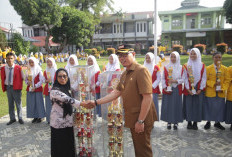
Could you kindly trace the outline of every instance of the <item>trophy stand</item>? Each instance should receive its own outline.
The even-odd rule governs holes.
[[[31,82],[33,83],[31,84],[29,86],[29,92],[31,92],[33,87],[34,87],[33,82],[32,81],[33,77],[32,79],[33,76],[32,75],[31,68],[30,67],[26,67],[28,68],[27,71],[27,80]]]
[[[168,72],[168,80],[172,80],[172,76],[173,68],[171,67],[169,67]],[[168,83],[167,90],[168,92],[172,92],[172,89],[171,84]]]
[[[221,70],[221,61],[218,61],[216,67],[217,67],[216,70],[217,68],[216,75],[216,80],[217,84],[218,84],[220,85],[216,85],[216,90],[217,92],[221,91],[221,82],[220,78],[222,73]]]
[[[51,76],[50,72],[47,72],[47,77],[50,81],[48,84],[48,92],[50,92],[52,88],[52,85]]]
[[[103,156],[114,157],[123,157],[125,152],[124,151],[124,142],[123,138],[124,130],[123,124],[124,126],[123,116],[124,118],[123,112],[122,105],[120,101],[120,98],[117,98],[110,103],[104,104],[103,103],[101,108],[102,112],[102,117],[103,121],[102,122],[103,142],[103,148],[104,152]],[[109,71],[111,72],[106,72],[102,73],[99,80],[100,80],[101,93],[101,97],[103,97],[106,95],[111,93],[117,86],[119,82],[121,74],[121,72],[117,72]]]
[[[96,152],[96,151],[93,146],[93,137],[94,133],[93,124],[93,109],[87,109],[83,107],[79,106],[81,107],[76,108],[76,110],[74,118],[74,125],[77,141],[77,152],[78,156],[83,157],[90,157],[95,156]],[[76,66],[71,69],[70,67],[70,72],[72,73],[72,77],[70,77],[71,83],[79,86],[77,88],[78,95],[77,99],[82,102],[86,100],[90,100],[91,98],[90,90],[89,85],[90,87],[91,82],[89,78],[91,76],[90,73],[90,68],[93,68],[93,66]]]
[[[191,90],[194,96],[196,93],[196,89],[194,87],[194,78],[192,68],[193,67],[189,65],[187,71],[188,69],[189,78],[191,85]]]
[[[108,127],[109,143],[109,147],[108,145],[109,151],[109,156],[112,157],[123,157],[123,120],[122,107],[117,100],[114,100],[110,106],[109,105],[108,112]]]

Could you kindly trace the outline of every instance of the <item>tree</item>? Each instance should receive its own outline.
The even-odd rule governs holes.
[[[232,0],[225,0],[223,7],[225,12],[226,20],[226,22],[232,24]]]
[[[67,6],[63,7],[62,7],[61,11],[63,16],[61,20],[62,22],[61,26],[54,26],[52,29],[53,42],[61,43],[60,49],[58,50],[60,53],[67,44],[81,46],[87,46],[87,45],[90,41],[90,37],[93,35],[94,31],[94,26],[92,22],[94,17],[90,14],[76,9],[72,7]]]
[[[12,5],[19,15],[21,15],[21,16],[23,23],[30,26],[38,24],[41,26],[44,26],[47,33],[47,35],[45,43],[45,47],[48,52],[50,52],[50,50],[48,46],[49,40],[51,33],[52,26],[59,26],[61,25],[61,21],[62,15],[60,6],[58,4],[57,0],[10,0],[11,5]]]
[[[27,54],[29,52],[30,46],[30,42],[24,41],[22,35],[18,33],[14,33],[13,36],[12,40],[15,53],[17,54],[15,55],[23,54]]]
[[[114,10],[112,6],[113,2],[113,0],[59,0],[64,2],[66,2],[64,3],[71,5],[69,6],[74,6],[76,9],[87,12],[91,13],[94,16],[94,20],[93,21],[95,25],[99,23],[100,23],[100,14],[105,12],[107,11],[106,8],[108,8],[112,11]]]
[[[0,49],[2,49],[2,50],[7,46],[7,42],[5,33],[0,29]]]

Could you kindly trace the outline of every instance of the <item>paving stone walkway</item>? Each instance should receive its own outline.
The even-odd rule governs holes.
[[[228,128],[231,126],[222,123],[226,128],[225,132],[212,127],[207,131],[203,129],[205,122],[198,123],[199,131],[187,130],[186,127],[187,123],[184,122],[178,126],[178,130],[166,130],[166,123],[160,121],[155,123],[154,128],[151,135],[152,139],[153,155],[155,157],[232,157],[232,131]],[[9,120],[9,115],[0,118],[0,157],[50,157],[50,128],[48,124],[44,121],[38,124],[32,124],[30,119],[25,118],[26,116],[26,110],[27,109],[23,108],[23,115],[25,123],[24,125],[21,125],[17,122],[9,126],[5,125]],[[95,122],[94,146],[97,152],[95,156],[103,157],[107,157],[108,152],[107,143],[107,137],[106,126],[100,121]],[[125,128],[124,135],[124,157],[134,157],[134,150],[133,145],[129,131]],[[169,57],[167,57],[163,65],[168,64]]]
[[[231,126],[223,124],[226,128],[224,132],[213,127],[209,130],[205,131],[203,128],[205,122],[201,122],[199,125],[199,131],[189,130],[186,129],[186,122],[179,124],[178,131],[172,130],[166,130],[166,123],[161,121],[155,123],[154,128],[152,132],[152,145],[153,149],[154,157],[232,157],[232,131],[228,128]],[[30,119],[24,118],[26,124],[21,125],[17,122],[9,126],[5,125],[9,120],[9,115],[0,118],[0,157],[50,157],[50,128],[48,124],[44,121],[38,124],[32,124]],[[97,151],[97,156],[102,157],[106,157],[108,153],[107,142],[107,135],[106,131],[102,131],[104,126],[100,120],[95,123],[94,147],[95,147]],[[125,129],[124,136],[124,157],[133,157],[134,155],[133,142],[132,144],[131,136],[127,129]],[[25,116],[26,111],[24,107],[23,112],[23,117],[27,117]]]

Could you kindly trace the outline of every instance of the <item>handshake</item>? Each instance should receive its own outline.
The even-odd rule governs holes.
[[[84,107],[88,109],[91,109],[95,107],[96,105],[96,104],[94,100],[88,100],[83,102],[82,103],[81,101],[80,106]]]

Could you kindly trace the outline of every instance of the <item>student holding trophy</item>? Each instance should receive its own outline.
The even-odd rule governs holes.
[[[50,123],[50,114],[52,106],[52,104],[50,98],[50,92],[52,88],[54,81],[55,75],[56,69],[57,71],[57,66],[55,60],[55,59],[50,57],[50,58],[47,59],[47,65],[46,69],[43,74],[45,79],[45,84],[44,88],[43,93],[45,96],[46,115],[46,119],[47,123]]]
[[[209,129],[211,125],[209,121],[215,121],[214,127],[219,128],[217,129],[225,130],[225,128],[219,123],[225,121],[225,117],[226,107],[225,102],[226,92],[229,86],[229,74],[227,71],[227,67],[221,64],[222,60],[222,54],[219,52],[217,52],[213,54],[213,60],[214,64],[208,66],[207,69],[207,75],[206,96],[206,101],[204,107],[204,119],[208,121],[204,127],[205,129]]]
[[[199,130],[198,129],[197,123],[201,121],[202,119],[202,112],[204,96],[204,91],[206,84],[206,69],[204,63],[202,63],[201,58],[201,54],[198,48],[192,48],[190,52],[189,58],[187,64],[184,65],[185,81],[184,96],[183,105],[184,117],[188,122],[187,129]]]
[[[230,124],[231,125],[230,128],[231,132],[232,130],[232,66],[228,67],[227,71],[229,75],[229,87],[227,91],[226,106],[226,115],[225,122],[226,124]]]
[[[43,92],[42,84],[44,80],[41,68],[38,63],[38,60],[34,57],[30,57],[25,81],[27,85],[27,96],[26,100],[27,100],[26,104],[27,108],[27,118],[34,118],[32,121],[32,123],[40,123],[45,116],[45,112],[43,96],[42,92]]]
[[[171,129],[171,124],[174,124],[173,129],[177,131],[178,125],[178,123],[183,122],[182,105],[182,84],[184,80],[183,75],[183,69],[180,63],[180,57],[178,52],[175,51],[171,53],[170,58],[170,62],[168,65],[164,66],[164,70],[162,80],[163,95],[162,97],[161,118],[163,121],[167,122],[167,129]]]
[[[153,102],[154,102],[157,113],[157,117],[159,121],[159,110],[158,97],[160,93],[159,82],[160,84],[161,78],[161,71],[158,65],[155,64],[155,57],[153,53],[149,52],[145,55],[145,57],[144,66],[148,69],[151,75],[152,79],[152,84],[153,98]],[[169,75],[172,76],[172,74]]]

